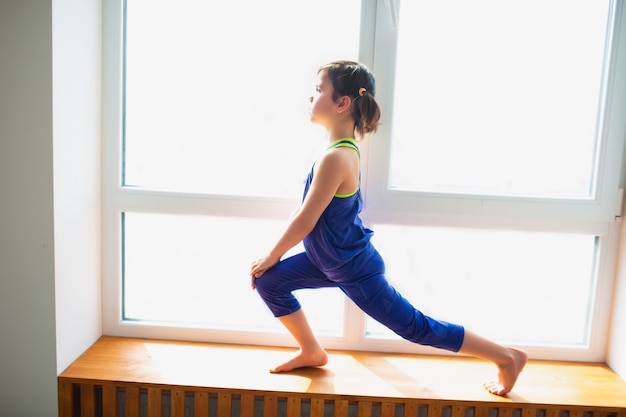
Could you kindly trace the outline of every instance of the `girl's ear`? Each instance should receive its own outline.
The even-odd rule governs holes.
[[[337,102],[337,111],[338,113],[342,113],[350,109],[352,103],[352,99],[348,96],[341,96]]]

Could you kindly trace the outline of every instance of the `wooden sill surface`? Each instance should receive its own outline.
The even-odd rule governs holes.
[[[129,338],[103,336],[60,375],[60,379],[71,381],[110,381],[126,383],[155,384],[166,386],[205,387],[264,392],[296,392],[334,396],[365,396],[375,398],[407,398],[465,402],[512,403],[546,405],[570,405],[586,407],[602,407],[626,409],[626,383],[604,364],[550,361],[530,361],[522,373],[513,392],[503,397],[491,395],[482,388],[482,381],[493,377],[496,369],[489,363],[465,357],[433,356],[363,352],[329,351],[329,362],[325,367],[303,369],[281,374],[270,374],[268,368],[293,353],[293,349]]]

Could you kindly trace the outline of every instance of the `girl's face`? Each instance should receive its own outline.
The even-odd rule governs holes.
[[[315,90],[315,94],[309,98],[311,104],[310,109],[310,116],[312,122],[328,128],[333,121],[337,113],[337,104],[333,99],[333,88],[326,71],[323,70],[318,73]]]

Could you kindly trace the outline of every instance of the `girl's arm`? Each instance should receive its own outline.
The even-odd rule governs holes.
[[[267,255],[253,262],[251,269],[251,280],[252,288],[255,289],[255,280],[262,276],[264,272],[279,262],[283,255],[307,236],[315,226],[324,211],[342,184],[350,174],[350,165],[346,159],[348,155],[344,152],[339,152],[332,150],[323,155],[316,167],[314,177],[308,193],[302,204],[290,221],[286,229],[272,249]]]

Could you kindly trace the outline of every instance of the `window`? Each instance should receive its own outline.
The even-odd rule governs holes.
[[[123,217],[124,243],[124,277],[123,316],[125,320],[150,323],[179,323],[183,325],[247,331],[263,329],[270,331],[281,330],[280,323],[273,318],[263,303],[259,303],[258,295],[250,289],[248,276],[250,256],[264,252],[266,245],[260,237],[273,235],[284,225],[283,221],[261,219],[126,212]],[[311,320],[317,329],[337,336],[341,335],[342,322],[336,319],[343,314],[343,298],[339,292],[326,289],[324,296],[325,308],[319,311]],[[304,306],[314,302],[311,292],[304,291],[299,296]]]
[[[124,121],[124,186],[203,194],[269,197],[292,197],[300,191],[302,173],[319,145],[319,132],[309,126],[307,107],[316,70],[320,64],[338,57],[358,59],[360,3],[354,0],[332,4],[333,14],[327,17],[331,1],[302,5],[285,0],[221,2],[161,0],[157,1],[127,0],[125,4]],[[343,28],[341,36],[318,29],[319,22]]]
[[[595,286],[596,262],[598,254],[597,239],[594,235],[498,230],[482,230],[395,226],[385,225],[377,228],[376,244],[388,262],[388,273],[398,290],[415,303],[424,311],[448,321],[453,321],[460,317],[468,328],[480,328],[483,335],[512,345],[583,346],[589,343],[590,315],[592,299],[589,294]],[[394,336],[389,330],[367,318],[367,334],[371,337]]]
[[[401,18],[412,23],[399,27],[397,58],[393,107],[394,111],[389,183],[392,189],[453,193],[463,193],[561,198],[593,198],[598,149],[601,142],[598,134],[598,104],[601,98],[609,2],[539,0],[504,4],[496,0],[482,0],[469,2],[403,2]]]
[[[376,230],[374,242],[386,259],[389,278],[399,290],[428,315],[462,324],[493,339],[527,348],[533,357],[593,360],[603,355],[616,244],[616,221],[626,103],[613,91],[626,83],[626,70],[616,57],[626,51],[623,3],[615,1],[565,0],[503,2],[482,0],[444,2],[361,0],[296,4],[286,0],[222,2],[147,0],[105,1],[104,139],[104,327],[107,334],[286,345],[293,342],[249,286],[249,261],[263,254],[279,235],[300,196],[303,177],[326,141],[322,132],[308,122],[307,105],[318,66],[334,59],[354,59],[366,63],[377,77],[377,98],[384,112],[380,132],[362,144],[364,218]],[[302,290],[298,295],[314,327],[327,347],[399,351],[429,351],[403,341],[363,314],[337,290]]]

